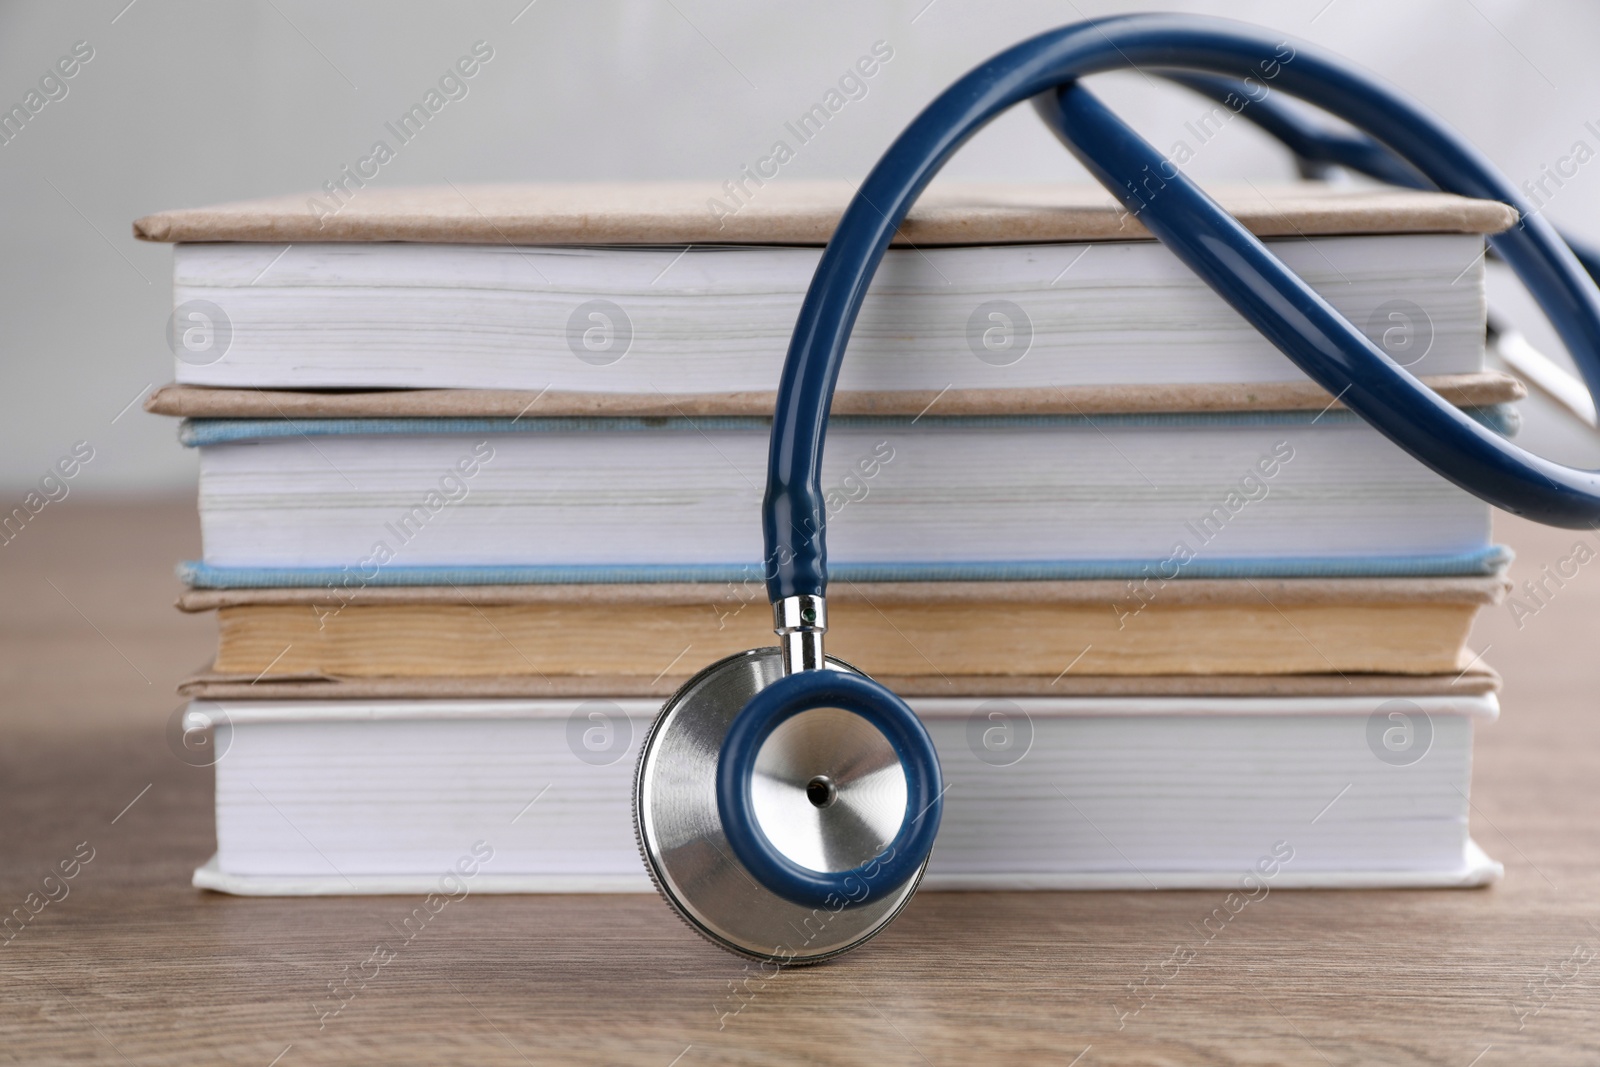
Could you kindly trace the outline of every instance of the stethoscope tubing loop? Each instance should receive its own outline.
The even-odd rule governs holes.
[[[1088,75],[1129,66],[1262,80],[1352,123],[1405,162],[1396,177],[1416,171],[1444,191],[1506,202],[1522,215],[1515,227],[1491,241],[1535,296],[1570,350],[1592,391],[1600,391],[1600,292],[1556,232],[1485,158],[1432,115],[1364,72],[1311,46],[1231,20],[1173,15],[1128,15],[1083,22],[1039,35],[994,56],[957,81],[914,119],[859,187],[821,258],[803,303],[779,382],[763,511],[770,599],[825,594],[827,576],[821,462],[829,408],[849,335],[873,275],[910,206],[953,153],[980,128],[1008,107],[1030,98],[1096,176],[1166,243],[1308,374],[1383,433],[1438,473],[1496,506],[1555,526],[1592,527],[1600,522],[1600,476],[1544,460],[1492,434],[1440,399],[1351,325],[1186,178],[1075,82]],[[1165,185],[1161,195],[1135,204],[1127,197],[1152,165]]]

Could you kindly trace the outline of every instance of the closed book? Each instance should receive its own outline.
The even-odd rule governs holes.
[[[930,889],[1272,888],[1479,885],[1501,874],[1468,836],[1471,739],[1476,728],[1498,714],[1493,693],[1453,694],[1446,679],[1432,694],[1347,696],[1330,675],[1321,693],[1271,697],[1172,696],[911,698],[938,750],[947,789],[941,832],[923,885]],[[215,729],[218,855],[195,874],[196,885],[240,894],[429,893],[462,856],[475,855],[470,890],[494,892],[649,892],[634,838],[629,800],[634,758],[657,705],[631,698],[198,702],[188,712],[190,727]]]
[[[1034,582],[838,583],[830,589],[830,652],[873,675],[959,677],[1098,675],[1374,673],[1423,675],[1460,670],[1474,659],[1465,642],[1477,611],[1502,599],[1509,583],[1498,575],[1477,577]],[[217,611],[219,635],[215,672],[257,682],[283,677],[618,676],[652,679],[771,641],[771,618],[762,584],[746,583],[378,587],[348,593],[314,588],[191,590],[178,603],[185,611]]]
[[[804,292],[850,191],[845,184],[775,184],[731,216],[706,209],[722,191],[694,185],[595,185],[366,190],[330,217],[295,197],[166,213],[137,221],[137,236],[176,243],[173,342],[179,383],[236,388],[476,388],[629,398],[771,391]],[[914,206],[865,299],[838,385],[842,392],[1021,391],[1104,384],[1305,382],[1297,369],[1097,187],[938,184]],[[1515,223],[1509,206],[1436,193],[1301,186],[1217,190],[1221,201],[1339,310],[1416,375],[1451,375],[1483,368],[1483,236]]]
[[[1501,559],[1490,541],[1488,506],[1417,463],[1346,410],[1099,415],[841,416],[833,420],[822,472],[827,528],[830,572],[837,581],[879,581],[1233,577],[1489,573]],[[200,512],[205,557],[184,576],[200,585],[372,585],[699,581],[744,582],[762,574],[761,499],[768,443],[768,421],[748,416],[622,418],[196,419],[183,423],[182,440],[201,451]],[[1515,428],[1514,411],[1493,405],[1468,410],[1503,433]]]

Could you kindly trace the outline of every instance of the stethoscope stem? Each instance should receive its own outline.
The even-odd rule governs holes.
[[[827,615],[825,597],[803,594],[785,597],[774,603],[774,630],[779,637],[783,654],[784,674],[789,675],[808,670],[825,669],[824,637],[827,627]]]

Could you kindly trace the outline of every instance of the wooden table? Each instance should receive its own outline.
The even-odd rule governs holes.
[[[1600,1063],[1600,902],[1600,720],[1593,697],[1600,679],[1600,561],[1590,563],[1520,627],[1503,606],[1482,618],[1475,642],[1505,675],[1504,720],[1481,731],[1474,789],[1473,834],[1508,870],[1503,883],[1485,891],[1281,892],[1240,916],[1134,1018],[1129,984],[1168,955],[1218,903],[1218,892],[922,894],[887,933],[861,952],[828,967],[788,971],[738,1000],[745,966],[698,940],[653,897],[472,897],[451,907],[335,1017],[318,1021],[331,982],[356,969],[414,903],[402,898],[244,900],[192,890],[189,872],[213,851],[210,772],[180,763],[164,739],[177,679],[209,656],[212,620],[175,613],[171,562],[197,553],[192,500],[94,506],[73,499],[51,505],[0,551],[4,596],[0,666],[0,908],[16,908],[83,841],[95,856],[0,952],[0,1060],[123,1063],[619,1063],[688,1067],[704,1063],[1053,1064],[1495,1064]],[[1579,535],[1501,519],[1498,532],[1518,550],[1520,578],[1567,554]]]

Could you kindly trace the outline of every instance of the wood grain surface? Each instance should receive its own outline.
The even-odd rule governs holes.
[[[0,946],[0,1061],[39,1064],[581,1063],[690,1067],[713,1063],[1015,1064],[1436,1064],[1451,1067],[1600,1063],[1600,789],[1599,658],[1600,564],[1585,565],[1516,621],[1506,605],[1486,611],[1473,642],[1505,676],[1503,720],[1481,731],[1474,787],[1473,834],[1508,870],[1502,884],[1484,891],[1270,892],[1209,937],[1201,926],[1223,895],[1203,892],[921,894],[886,935],[839,963],[762,978],[696,938],[653,897],[467,897],[439,913],[409,942],[396,929],[421,901],[398,897],[297,900],[228,898],[191,889],[189,872],[212,852],[211,771],[182,763],[165,740],[174,683],[208,657],[212,620],[173,611],[172,561],[197,554],[193,500],[96,506],[73,499],[51,505],[0,551],[0,911],[57,896]],[[1498,532],[1519,551],[1519,582],[1566,558],[1579,536],[1499,518]],[[328,985],[362,973],[378,941],[395,953],[371,978],[346,982],[342,1010]],[[64,861],[77,872],[69,882],[43,880]]]

